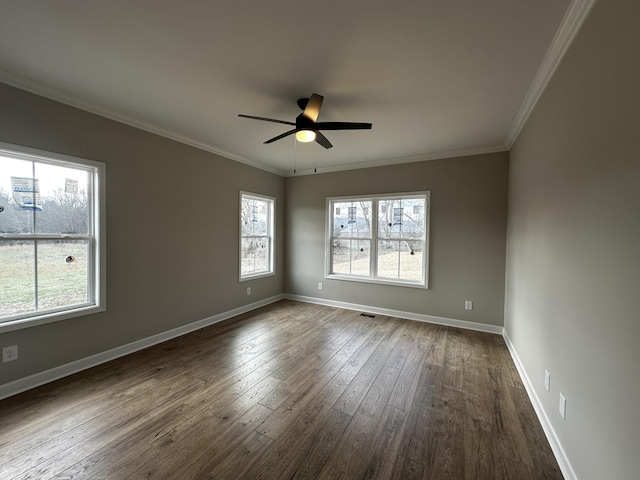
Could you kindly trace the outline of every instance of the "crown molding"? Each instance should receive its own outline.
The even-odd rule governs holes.
[[[132,118],[79,99],[54,88],[49,87],[43,84],[12,73],[5,70],[0,70],[0,82],[8,85],[55,101],[123,124],[191,146],[217,155],[235,161],[281,176],[285,176],[287,172],[266,165],[219,149],[212,146],[158,127]]]
[[[506,151],[505,146],[494,146],[441,152],[358,163],[354,163],[331,167],[304,170],[298,170],[295,174],[291,171],[278,169],[216,148],[185,136],[179,135],[146,123],[84,101],[38,82],[26,78],[0,69],[0,82],[72,107],[152,133],[217,155],[238,162],[284,177],[333,172],[424,161]]]
[[[518,112],[505,140],[505,148],[510,150],[542,94],[587,16],[597,0],[573,0],[570,5],[560,26],[547,52]]]
[[[176,133],[172,132],[82,100],[56,89],[5,70],[0,70],[0,82],[73,107],[176,141],[180,143],[284,177],[333,172],[423,161],[506,151],[510,150],[563,57],[594,4],[597,0],[572,0],[560,26],[545,56],[505,139],[504,145],[431,153],[408,157],[404,157],[329,167],[294,172],[276,168],[257,161],[248,159]]]
[[[496,146],[482,147],[467,149],[455,150],[432,153],[427,153],[419,155],[387,159],[365,162],[326,167],[318,167],[315,169],[296,170],[295,174],[290,170],[286,172],[285,176],[290,177],[342,171],[368,168],[403,164],[450,158],[478,155],[509,151],[504,145],[498,145]]]

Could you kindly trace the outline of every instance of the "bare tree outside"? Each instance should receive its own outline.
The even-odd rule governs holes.
[[[425,247],[427,208],[425,195],[411,195],[404,197],[379,198],[372,200],[332,201],[332,216],[333,220],[332,241],[331,272],[337,274],[356,275],[393,280],[424,281],[425,273],[423,252]],[[370,271],[372,262],[376,268],[375,272]],[[375,258],[371,258],[374,251]]]
[[[271,262],[273,246],[271,244],[273,213],[273,200],[242,193],[241,198],[240,212],[241,232],[241,276],[247,276],[270,272],[272,268]]]
[[[89,260],[91,244],[87,236],[90,232],[90,201],[87,189],[88,176],[87,171],[21,160],[0,158],[3,167],[0,176],[0,233],[5,235],[0,241],[0,263],[2,270],[0,277],[0,318],[73,305],[87,303],[89,296]],[[21,205],[16,199],[21,200],[7,189],[7,185],[13,185],[14,178],[24,179],[31,172],[41,176],[32,178],[33,185],[38,180],[40,199],[31,206]]]

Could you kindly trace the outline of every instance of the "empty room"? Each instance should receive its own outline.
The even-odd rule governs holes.
[[[0,0],[0,479],[499,479],[636,480],[640,478],[640,316],[635,309],[640,288],[640,5],[636,0],[398,1],[300,3],[289,0],[232,2],[114,0],[109,2]]]

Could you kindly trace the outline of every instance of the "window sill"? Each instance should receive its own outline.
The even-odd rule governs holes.
[[[428,289],[428,285],[423,282],[413,281],[403,281],[387,279],[377,279],[366,277],[352,276],[336,274],[329,274],[324,278],[335,280],[341,280],[362,283],[366,283],[402,287],[422,289]]]
[[[243,282],[265,277],[274,276],[275,272],[271,271],[273,272],[266,272],[249,275],[246,275],[240,278],[238,282]]]
[[[6,333],[12,331],[23,329],[79,317],[105,311],[107,309],[102,306],[89,305],[80,307],[70,310],[59,312],[46,313],[44,314],[0,322],[0,334]]]

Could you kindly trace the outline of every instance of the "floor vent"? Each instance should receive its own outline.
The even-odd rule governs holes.
[[[362,313],[359,315],[365,317],[370,318],[375,318],[375,315],[366,313]]]

